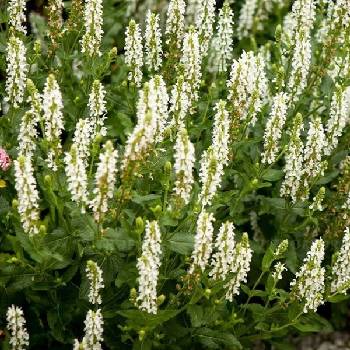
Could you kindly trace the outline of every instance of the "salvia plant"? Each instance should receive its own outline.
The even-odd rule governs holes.
[[[350,248],[350,0],[293,0],[168,0],[83,0],[62,1],[10,0],[0,2],[0,327],[0,342],[2,349],[63,349],[86,350],[113,349],[231,349],[301,349],[300,342],[305,334],[349,330]]]

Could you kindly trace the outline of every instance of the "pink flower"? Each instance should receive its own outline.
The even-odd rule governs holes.
[[[12,162],[9,156],[5,150],[1,148],[0,149],[0,168],[4,171],[8,170]]]

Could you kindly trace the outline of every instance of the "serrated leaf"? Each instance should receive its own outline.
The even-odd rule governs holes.
[[[169,249],[175,252],[180,254],[187,255],[191,253],[193,249],[194,243],[194,236],[190,234],[182,232],[178,232],[171,236],[171,238],[166,241],[166,244]]]
[[[210,349],[222,349],[228,346],[232,350],[242,349],[242,346],[235,336],[233,334],[221,331],[218,331],[207,328],[202,328],[196,330],[193,334],[193,336],[197,337],[201,343],[205,346]]]

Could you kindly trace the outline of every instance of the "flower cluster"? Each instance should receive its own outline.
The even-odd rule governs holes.
[[[200,171],[200,179],[202,184],[202,188],[199,196],[199,200],[202,206],[210,205],[213,198],[214,197],[221,182],[224,171],[224,167],[228,162],[228,155],[229,149],[228,149],[230,137],[229,130],[230,126],[229,119],[229,115],[226,109],[226,102],[221,100],[216,104],[215,109],[216,113],[214,118],[213,139],[213,143],[202,155]]]
[[[148,11],[146,18],[145,42],[146,58],[145,63],[150,71],[158,71],[161,66],[162,62],[162,43],[161,34],[159,26],[159,15],[154,14],[150,11]]]
[[[32,158],[33,153],[36,148],[36,140],[38,136],[37,125],[41,118],[42,105],[41,101],[41,97],[33,82],[29,78],[27,81],[27,89],[29,96],[27,100],[30,104],[30,109],[24,113],[21,122],[19,133],[19,145],[18,147],[19,155],[24,155]]]
[[[194,146],[191,142],[188,135],[186,128],[181,128],[177,134],[176,142],[174,147],[175,151],[174,157],[175,161],[174,167],[176,176],[175,186],[174,190],[176,195],[180,197],[183,201],[185,205],[190,201],[192,186],[194,181],[193,176],[193,170],[195,159],[195,153]]]
[[[326,129],[327,144],[324,151],[325,155],[330,155],[333,150],[337,147],[339,138],[342,134],[345,127],[349,119],[350,111],[350,86],[344,89],[339,85],[332,97],[331,107],[330,108],[330,115],[327,122]]]
[[[275,281],[281,280],[282,278],[282,273],[287,270],[284,264],[280,262],[277,262],[274,267],[274,271],[272,272],[272,276]]]
[[[94,197],[90,204],[93,211],[95,220],[98,222],[100,222],[104,213],[106,213],[108,209],[108,200],[113,198],[114,192],[114,188],[116,180],[116,174],[117,170],[116,165],[118,154],[117,150],[114,150],[113,145],[111,141],[107,141],[103,147],[103,150],[100,154],[99,161],[97,169],[95,176],[95,187],[93,191]]]
[[[141,84],[143,73],[142,75],[143,57],[143,47],[142,43],[141,30],[139,24],[134,21],[135,20],[130,20],[129,24],[126,30],[125,47],[125,62],[130,69],[128,77],[129,81],[133,82],[136,86],[140,86]]]
[[[185,79],[183,75],[180,75],[177,79],[175,84],[171,90],[170,105],[169,111],[172,115],[171,126],[178,127],[180,128],[185,126],[186,117],[190,106],[189,94],[190,92],[190,87],[188,83]]]
[[[146,231],[142,246],[142,255],[138,258],[137,265],[139,273],[139,293],[136,300],[139,309],[155,314],[157,313],[157,285],[159,272],[161,252],[161,233],[157,221],[151,221],[153,222],[146,221]]]
[[[207,56],[208,46],[213,34],[213,26],[215,19],[215,8],[216,0],[203,0],[199,2],[198,10],[198,14],[196,20],[196,28],[198,28],[198,33],[199,39],[200,49],[203,55]]]
[[[184,71],[183,74],[188,84],[189,90],[189,95],[190,107],[198,98],[198,91],[202,75],[201,68],[202,57],[200,49],[199,39],[198,34],[192,25],[184,36],[181,62]]]
[[[258,2],[258,0],[246,0],[243,5],[241,9],[239,17],[238,34],[240,39],[241,39],[248,36],[254,24],[254,15],[257,8]]]
[[[24,34],[26,34],[26,27],[22,24],[25,22],[26,18],[25,14],[26,6],[26,1],[24,0],[10,0],[8,6],[9,20],[9,24],[14,30]]]
[[[86,350],[90,349],[97,350],[102,350],[101,342],[103,341],[103,327],[104,323],[101,311],[99,308],[97,311],[89,310],[84,321],[85,325],[84,330],[85,334],[80,344],[78,340],[76,340],[74,342],[73,350]]]
[[[36,180],[34,176],[34,171],[31,158],[27,156],[19,156],[17,160],[14,161],[15,173],[15,186],[18,196],[18,210],[22,223],[24,231],[32,236],[39,232],[38,225],[40,216],[39,213],[39,194],[37,190]]]
[[[294,118],[292,128],[290,132],[290,138],[285,158],[285,168],[284,166],[285,177],[283,182],[281,186],[280,194],[283,196],[292,198],[294,204],[298,198],[297,194],[299,189],[303,170],[303,144],[300,138],[300,134],[303,129],[303,122],[301,114],[297,114]]]
[[[102,271],[98,265],[93,261],[89,260],[87,263],[86,268],[87,277],[89,281],[90,285],[89,294],[89,302],[92,304],[101,304],[102,300],[101,299],[100,293],[100,289],[104,288],[102,273]]]
[[[88,56],[101,55],[100,48],[103,32],[102,26],[103,22],[103,7],[102,0],[87,0],[85,5],[84,16],[85,33],[84,34],[81,41],[82,53],[86,53]]]
[[[332,272],[331,293],[342,293],[346,294],[347,291],[350,287],[350,234],[348,226],[345,230],[342,242],[341,248],[336,257],[336,259],[332,267]]]
[[[88,104],[90,117],[92,118],[92,127],[93,125],[92,138],[93,138],[98,134],[96,133],[101,133],[101,135],[106,135],[106,130],[104,126],[104,122],[106,111],[107,113],[105,98],[106,92],[104,87],[99,80],[95,80],[92,86],[91,92],[90,92]]]
[[[8,41],[6,52],[6,61],[7,65],[6,72],[6,84],[5,88],[6,94],[4,101],[12,104],[16,109],[23,101],[24,93],[26,82],[28,67],[26,59],[26,49],[23,42],[18,38],[14,36],[11,36]]]
[[[311,310],[316,311],[319,305],[324,303],[323,297],[324,289],[324,284],[325,270],[321,265],[324,258],[324,242],[321,238],[313,242],[310,250],[304,260],[304,263],[300,269],[296,274],[296,278],[291,282],[292,294],[294,298],[304,303],[303,313],[306,313]]]
[[[230,266],[229,274],[232,275],[229,280],[225,286],[227,289],[226,296],[225,294],[226,299],[232,302],[234,295],[239,295],[239,288],[241,283],[247,281],[247,275],[250,269],[250,265],[252,257],[252,249],[250,248],[249,239],[247,233],[243,233],[243,235],[240,242],[236,244],[235,248],[233,253],[232,262]]]
[[[214,228],[213,227],[213,223],[215,220],[212,213],[210,213],[203,209],[199,215],[197,221],[197,230],[196,232],[194,249],[192,253],[192,261],[191,265],[189,269],[189,274],[191,274],[198,270],[203,272],[207,266],[212,250],[212,241]]]
[[[241,120],[249,122],[253,126],[256,121],[256,115],[261,109],[265,101],[268,90],[267,78],[266,78],[264,57],[260,54],[256,55],[252,52],[247,52],[243,51],[241,57],[233,62],[230,75],[230,79],[227,83],[228,91],[228,99],[232,105],[234,114]]]
[[[219,12],[217,27],[217,33],[214,38],[212,44],[214,50],[214,54],[212,58],[212,64],[218,72],[226,72],[228,67],[232,60],[233,54],[233,13],[227,0]]]
[[[294,2],[292,10],[293,32],[292,37],[294,41],[291,64],[291,70],[288,82],[288,91],[291,97],[291,102],[296,102],[304,90],[307,84],[307,79],[309,72],[311,61],[311,32],[315,18],[315,0],[298,0]]]
[[[166,43],[168,46],[171,53],[175,52],[181,48],[184,32],[185,22],[184,24],[185,4],[185,0],[171,0],[168,7],[167,12],[167,16],[165,33],[166,37]]]
[[[8,308],[6,316],[7,323],[7,327],[10,333],[10,338],[9,343],[12,350],[25,350],[29,344],[29,335],[26,328],[26,319],[25,321],[23,310],[19,307],[13,305]]]
[[[128,138],[123,160],[122,167],[123,170],[127,170],[129,163],[142,159],[149,150],[149,149],[155,142],[159,142],[163,139],[163,134],[168,118],[168,101],[169,99],[163,79],[161,76],[156,76],[145,84],[143,90],[139,92],[139,98],[137,106],[137,123],[132,133]]]
[[[216,239],[214,247],[216,251],[213,255],[211,263],[212,267],[213,267],[209,274],[214,279],[220,279],[225,280],[229,272],[234,261],[235,235],[234,230],[235,228],[232,222],[227,221],[221,225],[219,232]]]
[[[282,130],[285,123],[287,111],[287,104],[288,98],[286,94],[282,92],[277,94],[274,98],[271,113],[266,125],[264,136],[264,151],[262,155],[262,163],[272,164],[276,159],[279,149],[279,142],[282,134]]]
[[[12,162],[10,157],[6,151],[7,150],[3,150],[5,149],[0,148],[0,169],[3,171],[7,171],[10,167]]]
[[[63,106],[62,97],[59,86],[54,75],[50,74],[47,79],[45,85],[42,99],[42,103],[44,127],[44,137],[47,143],[48,147],[47,164],[53,171],[57,171],[57,157],[60,153],[62,148],[60,139],[64,126],[63,111],[62,113]]]

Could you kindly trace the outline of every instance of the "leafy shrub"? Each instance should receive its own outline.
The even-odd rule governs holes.
[[[255,346],[278,349],[292,349],[290,338],[312,332],[326,332],[347,327],[348,290],[350,281],[349,187],[350,183],[349,133],[350,99],[350,1],[327,2],[320,0],[226,2],[215,10],[215,0],[191,1],[173,0],[168,2],[99,0],[74,0],[63,8],[61,0],[49,0],[47,6],[21,0],[11,0],[1,7],[1,70],[2,116],[0,123],[1,206],[0,267],[0,325],[4,349],[102,349],[249,349]]]

